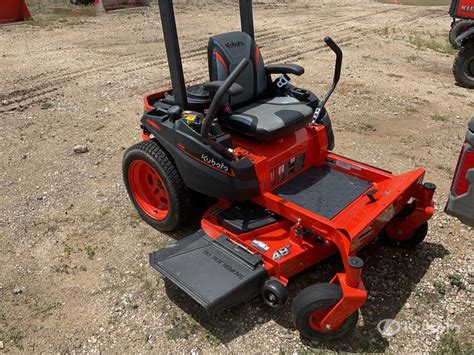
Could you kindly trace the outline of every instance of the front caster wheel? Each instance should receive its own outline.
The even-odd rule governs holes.
[[[123,178],[130,197],[140,216],[152,227],[160,231],[171,231],[180,227],[187,221],[189,214],[192,209],[191,203],[192,199],[191,191],[187,189],[178,171],[170,158],[155,141],[149,140],[137,144],[128,149],[123,158]]]
[[[264,284],[262,288],[262,295],[264,300],[267,305],[273,308],[277,309],[282,307],[286,302],[288,297],[288,293],[286,287],[280,282],[274,279],[268,279]]]
[[[415,229],[410,235],[403,239],[397,239],[388,235],[389,234],[385,231],[382,232],[381,238],[386,244],[399,247],[406,248],[412,248],[419,244],[424,240],[427,235],[428,231],[428,222],[425,222],[420,226]]]
[[[337,339],[346,335],[355,328],[358,318],[358,310],[349,316],[342,324],[334,328],[323,328],[320,323],[329,312],[339,301],[342,297],[342,291],[339,285],[324,283],[319,283],[306,288],[299,293],[295,298],[292,305],[292,313],[293,321],[301,336],[310,340],[327,341]]]

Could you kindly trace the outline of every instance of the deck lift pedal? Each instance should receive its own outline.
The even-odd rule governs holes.
[[[332,153],[334,138],[329,117],[324,106],[339,81],[343,53],[331,38],[326,37],[325,42],[337,56],[333,84],[321,101],[311,91],[293,86],[289,75],[302,75],[305,69],[295,64],[265,64],[255,40],[251,0],[240,0],[241,31],[219,34],[210,38],[208,48],[209,82],[191,86],[185,85],[172,0],[158,0],[172,84],[172,88],[144,97],[145,112],[141,120],[143,142],[128,148],[123,161],[123,176],[131,200],[143,219],[157,230],[170,231],[179,228],[196,212],[206,196],[216,198],[217,202],[204,212],[200,230],[150,255],[150,264],[210,312],[218,312],[261,294],[269,307],[283,307],[288,298],[286,287],[290,278],[336,253],[340,254],[345,269],[326,283],[315,284],[303,290],[293,299],[292,314],[295,325],[304,338],[329,340],[343,336],[356,326],[359,308],[366,302],[367,294],[361,276],[364,262],[356,254],[380,235],[391,244],[410,247],[420,243],[427,234],[427,223],[434,211],[433,194],[436,186],[423,182],[425,170],[419,169],[398,175]]]

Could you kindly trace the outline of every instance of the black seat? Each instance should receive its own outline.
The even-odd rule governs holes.
[[[254,40],[247,34],[243,32],[231,32],[210,37],[208,48],[208,60],[210,77],[211,81],[224,81],[243,58],[249,59],[252,65],[248,65],[241,75],[237,78],[236,83],[243,87],[243,94],[226,98],[226,103],[232,107],[232,112],[222,119],[221,123],[223,127],[259,141],[270,141],[285,136],[309,123],[312,119],[313,112],[312,108],[292,97],[280,97],[268,98],[268,77],[262,57]]]

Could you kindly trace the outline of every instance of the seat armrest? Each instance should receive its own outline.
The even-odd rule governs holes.
[[[217,91],[224,82],[225,81],[210,81],[212,82],[208,82],[203,85],[204,87],[208,92],[213,94],[217,92]],[[230,87],[227,92],[230,96],[235,96],[239,95],[243,93],[243,89],[242,86],[236,83],[233,83]]]
[[[269,64],[271,65],[266,65],[265,67],[267,74],[293,74],[299,76],[303,74],[304,73],[304,69],[303,67],[296,64]]]

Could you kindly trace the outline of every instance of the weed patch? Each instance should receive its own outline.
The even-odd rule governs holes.
[[[446,54],[453,54],[457,51],[450,45],[451,44],[447,41],[440,42],[434,39],[428,39],[421,37],[416,35],[409,36],[408,42],[412,45],[419,50],[423,50],[430,49],[436,52]]]

